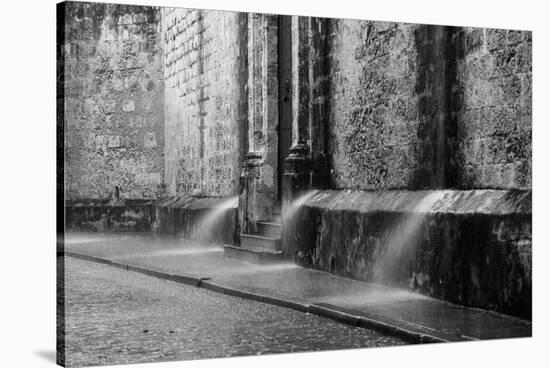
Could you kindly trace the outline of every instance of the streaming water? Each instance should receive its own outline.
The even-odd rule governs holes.
[[[221,203],[216,207],[209,210],[201,219],[197,227],[197,239],[205,241],[210,239],[212,234],[219,225],[224,216],[229,209],[236,208],[238,205],[238,195],[233,197],[229,198]]]
[[[445,194],[444,192],[438,191],[429,193],[423,198],[418,203],[407,215],[392,228],[388,235],[384,248],[385,252],[382,256],[379,262],[379,272],[387,276],[391,276],[403,268],[403,259],[411,257],[416,245],[425,221],[428,215],[436,203],[442,199]]]
[[[304,193],[300,196],[292,201],[289,205],[284,208],[283,218],[285,222],[292,220],[299,208],[318,192],[318,190],[311,190]]]

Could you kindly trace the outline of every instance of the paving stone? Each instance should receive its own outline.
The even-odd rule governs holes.
[[[65,261],[66,331],[66,366],[122,364],[168,360],[198,359],[246,355],[255,355],[303,351],[384,346],[405,344],[401,340],[366,329],[349,326],[324,318],[284,308],[225,295],[98,264],[66,257]]]

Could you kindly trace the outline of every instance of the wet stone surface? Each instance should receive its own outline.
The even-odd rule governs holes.
[[[112,267],[66,257],[65,262],[66,328],[66,366],[121,364],[170,360],[180,360],[307,351],[402,345],[403,341],[365,329],[352,327],[327,319],[271,305],[250,301],[118,269]]]
[[[66,233],[64,246],[69,251],[167,273],[202,278],[207,277],[212,282],[234,289],[260,294],[300,300],[306,303],[329,304],[353,314],[358,313],[377,320],[388,321],[395,325],[423,333],[442,334],[454,341],[457,329],[464,335],[479,339],[531,336],[531,323],[506,316],[456,306],[413,292],[350,279],[311,269],[300,267],[292,263],[284,263],[273,265],[256,265],[225,257],[221,246],[203,244],[174,237],[148,234],[116,233]]]

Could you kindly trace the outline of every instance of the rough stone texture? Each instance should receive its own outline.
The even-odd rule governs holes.
[[[307,204],[295,218],[284,218],[283,242],[287,255],[303,263],[347,276],[411,288],[451,301],[530,317],[531,297],[531,72],[532,36],[530,32],[301,17],[291,17],[292,137],[295,153],[284,176],[288,189],[283,195],[284,213],[305,188],[355,189],[376,191],[324,192],[325,199]],[[255,221],[269,218],[276,197],[279,167],[277,126],[278,76],[276,16],[182,9],[69,3],[66,13],[58,79],[65,100],[58,124],[65,129],[65,169],[67,198],[106,198],[118,186],[122,198],[164,198],[150,207],[150,212],[125,213],[116,200],[69,206],[71,227],[114,230],[147,227],[154,231],[201,239],[205,211],[226,211],[210,235],[210,241],[238,243],[238,232],[255,231]],[[409,213],[427,194],[419,189],[462,189],[447,195],[444,206],[417,219]],[[221,202],[239,194],[239,209],[222,207]],[[411,243],[387,262],[385,255],[396,251],[387,245]],[[408,238],[411,222],[422,236]],[[479,192],[469,190],[489,188],[506,190]],[[401,239],[390,242],[399,233]]]
[[[65,205],[65,226],[66,230],[92,231],[105,232],[118,232],[133,231],[131,232],[151,231],[151,226],[153,218],[153,201],[136,199],[129,199],[125,200],[112,201],[100,200],[85,200],[67,201]]]
[[[531,318],[531,191],[482,190],[472,191],[397,191],[377,192],[329,191],[318,191],[293,215],[294,227],[283,229],[285,253],[300,263],[348,277],[417,290],[425,294],[460,304],[491,309],[525,318]]]
[[[330,178],[329,147],[330,143],[329,139],[330,111],[330,88],[331,72],[330,67],[331,63],[330,42],[329,44],[332,27],[332,20],[325,18],[318,18],[312,17],[310,20],[311,33],[309,37],[310,41],[309,50],[309,61],[308,84],[310,92],[311,106],[309,115],[311,130],[311,157],[313,165],[311,168],[312,174],[311,183],[314,188],[329,188],[332,186]]]
[[[240,162],[242,163],[244,130],[246,122],[247,101],[244,95],[246,71],[246,50],[246,41],[242,40],[243,14],[215,11],[162,8],[165,88],[165,178],[169,196],[195,195],[227,196],[236,194]]]
[[[457,148],[456,163],[457,178],[456,185],[462,188],[530,188],[532,184],[531,178],[532,106],[532,33],[527,31],[467,28],[455,35],[454,45],[457,49],[457,74],[458,82],[453,90],[454,110],[457,121],[456,144]]]
[[[386,189],[397,188],[409,188],[417,171],[424,169],[431,171],[419,157],[423,142],[417,135],[419,126],[415,93],[417,58],[414,35],[416,25],[352,20],[331,20],[330,47],[330,123],[329,127],[333,185],[337,188]]]
[[[260,169],[260,179],[266,193],[276,193],[277,164],[276,17],[266,15],[196,10],[68,3],[64,53],[67,186],[68,198],[105,197],[118,185],[123,197],[160,197],[165,181],[170,195],[202,195],[227,196],[236,194],[239,168],[245,152],[261,152],[266,165]],[[292,17],[292,33],[293,73],[293,139],[310,145],[314,185],[357,189],[490,188],[529,188],[531,184],[531,32],[418,25],[371,21]]]
[[[133,6],[67,2],[65,6],[65,27],[62,47],[64,68],[65,168],[66,198],[107,198],[117,186],[122,198],[155,198],[163,194],[164,140],[163,79],[162,54],[160,46],[160,14],[158,8]]]
[[[463,188],[489,188],[526,189],[531,187],[531,64],[532,40],[530,32],[486,29],[431,26],[349,20],[332,20],[329,41],[329,92],[330,140],[327,154],[331,156],[333,188],[386,189]]]
[[[293,16],[291,21],[292,73],[292,139],[293,145],[300,143],[309,143],[311,139],[310,122],[311,124],[310,113],[311,96],[309,83],[310,35],[310,17]]]
[[[277,187],[279,167],[278,152],[278,86],[277,31],[278,21],[277,16],[251,13],[248,17],[248,32],[247,47],[248,77],[247,81],[248,115],[249,124],[246,144],[248,151],[243,164],[245,170],[241,184],[240,194],[243,199],[243,214],[241,227],[243,231],[250,231],[249,226],[254,227],[257,220],[270,218],[274,202],[277,198]]]

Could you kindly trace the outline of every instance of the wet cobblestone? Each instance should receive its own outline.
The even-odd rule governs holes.
[[[320,350],[385,346],[404,344],[401,340],[361,328],[356,328],[323,318],[272,305],[246,300],[122,270],[107,266],[65,257],[66,315],[66,366],[122,364],[170,360],[182,360]]]

